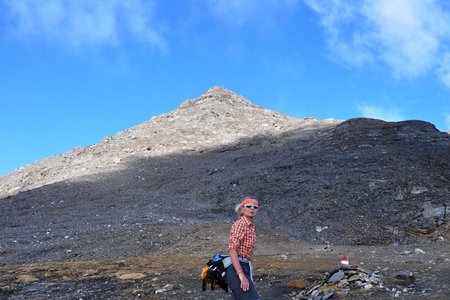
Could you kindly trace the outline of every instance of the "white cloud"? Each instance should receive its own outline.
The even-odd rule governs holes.
[[[438,64],[436,71],[437,74],[445,85],[450,88],[450,52],[448,52],[443,54]]]
[[[363,104],[365,105],[360,105],[358,108],[363,117],[368,118],[378,119],[386,121],[398,121],[405,120],[405,118],[401,112],[399,110],[395,109],[388,109],[372,105],[371,105]]]
[[[360,12],[363,6],[359,5],[351,4],[347,1],[339,0],[334,0],[326,3],[318,0],[305,0],[306,4],[312,9],[318,13],[321,19],[321,23],[328,37],[327,44],[334,55],[353,66],[361,66],[371,60],[371,54],[366,45],[365,39],[360,35],[354,34],[348,31],[352,25],[360,21]]]
[[[164,50],[166,46],[166,42],[158,32],[158,28],[152,18],[154,8],[151,1],[137,0],[131,0],[123,1],[119,0],[101,1],[79,0],[75,1],[55,0],[5,0],[6,12],[10,18],[9,30],[23,39],[30,39],[35,38],[44,39],[50,43],[57,43],[73,48],[79,48],[95,46],[118,46],[125,42],[125,33],[139,41],[143,41]]]
[[[445,113],[445,122],[447,129],[445,130],[450,130],[450,113]]]
[[[328,45],[331,51],[337,57],[350,65],[361,67],[368,64],[381,62],[390,68],[394,75],[400,78],[407,78],[411,79],[423,76],[440,67],[440,62],[450,41],[450,15],[441,2],[433,0],[364,0],[351,2],[342,0],[325,1],[313,0],[305,0],[306,4],[320,15],[322,25],[328,36]],[[445,71],[437,73],[446,84],[450,87],[448,82],[449,64],[446,64]]]

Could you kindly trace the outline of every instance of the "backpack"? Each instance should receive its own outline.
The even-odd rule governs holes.
[[[224,255],[216,254],[212,259],[207,262],[207,266],[203,267],[201,275],[202,281],[202,290],[205,291],[208,283],[210,284],[212,290],[219,288],[221,288],[228,293],[228,284],[226,280],[226,270],[232,263],[230,257]]]

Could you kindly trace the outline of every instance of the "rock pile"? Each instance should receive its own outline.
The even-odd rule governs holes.
[[[383,288],[383,281],[381,276],[378,271],[371,272],[363,269],[357,266],[352,266],[350,267],[341,267],[326,275],[324,279],[319,282],[313,284],[309,287],[299,293],[292,294],[292,299],[295,300],[305,299],[312,300],[321,300],[330,299],[336,295],[343,295],[348,293],[353,289],[365,289],[367,290],[375,288]]]

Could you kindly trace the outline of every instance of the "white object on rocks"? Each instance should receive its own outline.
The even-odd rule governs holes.
[[[424,193],[428,191],[428,188],[424,187],[413,186],[412,191],[411,189],[411,194],[416,195]]]
[[[328,229],[328,226],[316,226],[316,228],[315,228],[318,233],[319,231],[319,233],[324,230]]]
[[[157,293],[155,294],[162,293],[173,290],[174,286],[173,284],[166,284],[163,288],[158,289],[154,292]]]
[[[350,265],[349,264],[348,258],[346,257],[342,257],[341,260],[341,265],[346,266]]]

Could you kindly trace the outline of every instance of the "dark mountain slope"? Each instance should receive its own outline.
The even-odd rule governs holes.
[[[432,238],[443,229],[448,218],[445,212],[450,203],[450,136],[435,129],[431,123],[412,121],[392,123],[368,119],[353,119],[335,126],[321,127],[308,130],[295,129],[277,134],[258,135],[224,146],[156,157],[131,158],[122,170],[82,177],[77,181],[63,181],[13,195],[0,201],[2,216],[0,220],[0,257],[8,264],[36,261],[116,258],[123,256],[169,253],[202,253],[225,246],[227,224],[234,220],[233,206],[245,195],[253,195],[261,200],[261,207],[257,221],[259,230],[290,235],[301,241],[315,243],[328,242],[341,245],[403,243]]]

